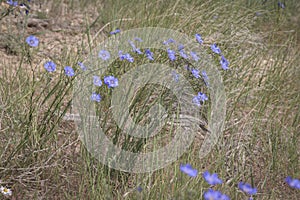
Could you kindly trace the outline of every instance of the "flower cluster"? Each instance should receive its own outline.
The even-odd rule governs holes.
[[[227,195],[220,192],[221,191],[214,190],[210,188],[210,189],[205,192],[204,195],[204,199],[207,200],[227,200],[231,199]],[[216,173],[212,173],[212,175],[209,171],[205,171],[202,175],[204,179],[209,185],[214,186],[220,184],[224,183],[223,182],[218,176]],[[238,188],[242,191],[252,196],[253,194],[254,196],[257,192],[257,189],[252,187],[250,186],[252,185],[245,183],[241,182],[238,184]],[[198,171],[197,169],[193,169],[191,165],[190,164],[182,165],[181,163],[180,168],[180,170],[191,177],[196,177],[198,173]]]
[[[29,13],[30,8],[27,4],[23,3],[18,3],[18,1],[8,0],[6,2],[6,4],[7,4],[12,7],[17,8],[17,9],[21,14],[21,10],[25,10],[25,14],[28,15]],[[30,2],[30,0],[27,1]]]
[[[223,194],[219,191],[214,190],[210,188],[209,190],[204,193],[204,199],[207,200],[228,200],[230,199],[227,195]],[[209,171],[205,171],[203,174],[204,179],[209,185],[214,186],[220,184],[224,183],[223,182],[218,176],[216,173],[211,174]],[[238,182],[238,188],[245,193],[251,196],[250,199],[253,199],[252,196],[257,194],[257,188],[251,186],[250,184],[242,182]],[[196,177],[198,173],[198,169],[193,169],[191,165],[190,164],[186,164],[186,165],[181,164],[180,166],[180,170],[191,177]],[[300,180],[298,179],[294,179],[289,176],[285,179],[285,180],[291,188],[300,189]]]
[[[207,95],[201,92],[198,92],[198,95],[194,96],[193,100],[191,101],[199,107],[200,107],[202,102],[202,104],[209,99],[207,98],[209,97],[205,96]]]
[[[215,43],[211,45],[211,50],[215,53],[221,56],[220,62],[221,66],[223,69],[224,70],[228,70],[229,68],[229,63],[225,57],[224,58],[224,54],[223,56],[220,49]]]
[[[167,46],[166,51],[169,59],[172,63],[177,59],[177,55],[186,60],[190,59],[197,62],[200,58],[195,51],[186,52],[183,44],[178,44],[176,51],[171,48],[171,44],[176,46],[176,41],[170,38],[162,43]],[[149,49],[145,49],[144,52],[139,48],[136,45],[134,41],[142,42],[143,40],[140,38],[135,38],[127,41],[132,48],[132,52],[139,55],[143,55],[151,61],[155,60],[153,52]],[[187,65],[186,68],[196,79],[202,78],[206,86],[209,86],[209,79],[207,74],[205,70],[200,71],[197,69],[191,68]],[[221,53],[220,48],[214,43],[211,47],[212,51],[216,53],[221,55],[221,60],[220,62],[223,69],[227,71],[229,63]],[[193,103],[199,107],[206,101],[209,100],[205,93],[199,92],[192,100]],[[125,53],[121,50],[118,51],[119,59],[122,61],[126,60],[131,63],[134,62],[134,58],[129,52]],[[104,61],[108,61],[111,57],[109,50],[101,49],[98,53],[98,57]],[[195,34],[196,41],[201,45],[203,44],[203,40],[200,34]],[[176,73],[172,72],[175,81],[178,82],[180,76]],[[118,29],[110,33],[115,34],[120,33],[120,29]]]

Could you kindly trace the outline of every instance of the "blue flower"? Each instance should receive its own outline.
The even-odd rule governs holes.
[[[56,69],[56,64],[52,61],[48,61],[44,64],[44,68],[49,72],[54,72]]]
[[[221,66],[223,69],[224,70],[228,70],[229,68],[229,63],[226,58],[225,58],[222,54],[220,62]]]
[[[211,45],[211,49],[214,53],[219,54],[221,54],[221,51],[219,47],[215,44],[215,43]]]
[[[75,75],[75,73],[72,67],[68,66],[67,66],[64,68],[65,72],[66,76],[67,76],[71,77]]]
[[[180,44],[178,46],[178,51],[180,51],[184,49],[184,45]]]
[[[101,85],[102,87],[102,82],[100,77],[98,76],[93,76],[93,84],[100,87]]]
[[[163,42],[164,45],[168,45],[170,43],[175,43],[175,40],[171,38],[169,39],[168,40]]]
[[[199,44],[203,44],[203,41],[200,34],[195,34],[196,39]]]
[[[204,199],[207,200],[230,200],[230,199],[227,195],[223,194],[219,191],[216,191],[212,189],[210,189],[204,193]]]
[[[185,59],[188,59],[188,55],[185,53],[184,49],[183,49],[179,51],[180,56]]]
[[[90,98],[92,102],[93,101],[100,102],[102,98],[101,95],[94,92],[93,92]]]
[[[139,54],[143,54],[139,48],[136,48],[135,44],[131,41],[129,41],[129,43],[131,46],[134,52],[138,53]]]
[[[83,71],[86,71],[87,69],[85,65],[81,62],[76,63],[78,64]]]
[[[127,54],[124,54],[124,58],[128,61],[132,63],[133,61],[134,63],[134,59],[129,53],[125,53]]]
[[[196,62],[201,58],[199,57],[198,56],[195,52],[191,51],[190,54],[193,60],[195,60]]]
[[[207,87],[208,85],[209,87],[209,79],[205,70],[202,71],[202,76],[204,81]]]
[[[149,50],[151,49],[146,49],[145,52],[146,55],[149,60],[154,60],[153,55],[153,53]]]
[[[108,51],[104,50],[100,50],[98,54],[98,57],[105,61],[109,59],[110,57],[110,53]]]
[[[119,53],[119,57],[121,61],[125,59],[125,55],[124,55],[122,50],[119,50],[118,55]]]
[[[27,37],[26,40],[27,44],[32,47],[37,47],[39,43],[38,37],[37,39],[35,36],[31,35]]]
[[[120,60],[124,60],[125,59],[130,62],[134,62],[134,58],[128,53],[124,54],[123,53],[120,49],[119,54],[119,56]]]
[[[191,71],[194,77],[198,79],[199,77],[200,79],[199,70],[195,69],[192,69],[192,71]]]
[[[196,177],[198,173],[198,172],[195,168],[194,170],[190,164],[186,164],[186,165],[181,164],[180,166],[180,170],[188,175],[192,177]]]
[[[300,189],[300,180],[298,179],[292,179],[289,175],[285,180],[288,184],[289,186],[296,189]]]
[[[204,93],[200,92],[199,91],[197,96],[201,102],[202,101],[204,104],[204,101],[208,100],[208,98]]]
[[[112,35],[116,35],[114,34],[120,33],[120,29],[116,29],[116,30],[109,33]]]
[[[238,184],[238,188],[244,192],[250,195],[255,195],[257,192],[257,188],[252,187],[254,188],[252,188],[250,184],[241,182]]]
[[[208,101],[208,97],[204,94],[205,93],[199,92],[197,96],[194,96],[193,100],[191,101],[199,107],[200,107],[202,102],[203,104],[207,99]]]
[[[279,1],[278,4],[279,7],[283,9],[285,9],[285,4]]]
[[[172,49],[167,49],[168,56],[171,61],[177,60],[176,59],[175,51],[171,50]]]
[[[207,171],[206,170],[203,174],[204,179],[205,179],[208,184],[213,185],[222,184],[223,181],[219,178],[218,179],[218,175],[215,173],[211,174]]]
[[[112,88],[119,86],[118,85],[118,79],[113,76],[106,76],[108,77],[104,77],[104,82],[108,87],[109,88],[113,87]]]
[[[14,7],[18,5],[18,1],[8,0],[7,0],[7,4],[9,4],[9,5]]]

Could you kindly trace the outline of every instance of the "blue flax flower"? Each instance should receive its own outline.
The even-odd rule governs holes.
[[[199,44],[203,44],[203,41],[200,34],[195,34],[196,39]]]
[[[178,46],[178,51],[180,51],[184,49],[184,45],[180,44]]]
[[[222,54],[220,62],[221,66],[223,69],[224,70],[228,70],[229,68],[229,63],[226,58],[225,58]]]
[[[117,29],[115,30],[109,33],[112,35],[114,35],[121,32],[120,29]]]
[[[64,68],[65,72],[66,76],[67,76],[71,77],[75,75],[75,73],[72,67],[68,66],[67,66]]]
[[[86,71],[87,69],[85,65],[81,62],[76,63],[78,64],[83,71]]]
[[[184,49],[181,49],[179,52],[180,56],[185,59],[188,59],[188,55],[185,53]]]
[[[119,56],[120,60],[124,60],[124,59],[130,62],[134,62],[134,58],[128,53],[123,54],[123,53],[120,49],[119,54]]]
[[[218,175],[215,173],[211,174],[207,171],[206,170],[203,174],[203,176],[205,180],[208,184],[213,185],[222,184],[223,181],[219,178],[218,179]]]
[[[172,49],[167,49],[168,56],[171,61],[175,61],[176,59],[175,51],[171,50]]]
[[[180,170],[188,175],[192,177],[196,177],[198,173],[198,172],[195,168],[194,170],[190,164],[186,164],[186,165],[181,164],[180,166]]]
[[[252,188],[250,184],[241,182],[238,184],[238,188],[244,192],[250,195],[255,195],[257,192],[257,188],[252,187],[254,188]]]
[[[7,0],[7,4],[9,4],[9,5],[14,7],[18,5],[18,1],[8,0]]]
[[[230,199],[227,195],[223,194],[219,191],[216,191],[212,189],[210,189],[204,193],[204,199],[207,200],[230,200]]]
[[[37,39],[35,36],[31,35],[27,37],[26,40],[27,44],[32,47],[37,47],[39,43],[38,37]]]
[[[211,45],[211,49],[214,53],[219,54],[221,54],[221,51],[219,47],[215,44],[215,43]]]
[[[49,72],[54,72],[56,69],[56,64],[52,61],[48,61],[44,64],[44,68]]]
[[[175,40],[171,38],[169,39],[168,40],[163,42],[164,45],[167,45],[171,43],[175,43]]]
[[[197,96],[194,96],[193,100],[191,101],[199,107],[200,107],[202,102],[203,104],[207,99],[208,101],[208,97],[204,94],[205,93],[199,92]]]
[[[145,52],[146,55],[149,60],[154,60],[153,55],[153,53],[149,50],[151,49],[146,49]]]
[[[208,99],[208,97],[206,96],[207,95],[201,92],[198,92],[198,96],[197,94],[198,99],[204,103],[204,101],[207,101]]]
[[[98,57],[105,61],[109,59],[110,57],[110,53],[108,51],[104,50],[100,50],[98,54]]]
[[[195,60],[196,62],[201,58],[196,54],[198,53],[196,53],[192,51],[191,50],[190,54],[193,60]]]
[[[118,55],[119,53],[119,57],[121,61],[125,59],[125,55],[124,55],[122,50],[119,50]]]
[[[93,84],[96,86],[100,86],[98,87],[102,86],[102,82],[100,77],[98,76],[93,76]]]
[[[90,98],[92,102],[93,101],[100,102],[102,98],[101,95],[94,92],[93,92]]]
[[[113,76],[107,76],[105,77],[104,78],[104,82],[108,87],[109,88],[113,88],[118,86],[118,79]]]
[[[132,63],[133,61],[134,63],[134,59],[129,53],[125,53],[127,54],[124,54],[124,58],[128,61]]]
[[[285,180],[288,184],[289,186],[296,189],[300,189],[300,180],[298,179],[292,179],[292,177],[288,176]]]
[[[198,79],[199,77],[200,79],[199,70],[196,69],[192,69],[191,71],[194,77]]]

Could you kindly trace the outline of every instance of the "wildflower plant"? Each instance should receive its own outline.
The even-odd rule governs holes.
[[[90,48],[84,49],[85,40],[78,46],[77,53],[65,49],[60,55],[45,55],[41,52],[48,42],[43,39],[46,31],[35,32],[29,14],[23,21],[18,19],[19,27],[30,27],[30,33],[25,31],[13,38],[22,38],[20,68],[7,74],[10,64],[0,68],[0,107],[1,113],[0,130],[4,145],[0,150],[2,175],[14,178],[2,185],[17,184],[15,180],[21,181],[25,189],[32,181],[32,173],[39,180],[44,176],[43,171],[51,171],[49,179],[44,184],[52,183],[52,172],[63,166],[64,170],[58,171],[63,173],[68,164],[65,160],[54,162],[57,166],[48,165],[61,153],[68,158],[69,148],[59,147],[55,145],[65,139],[69,112],[74,112],[80,117],[74,119],[80,141],[75,150],[75,157],[83,169],[81,186],[92,189],[88,191],[78,192],[80,199],[96,199],[103,195],[108,199],[158,199],[173,198],[184,199],[230,199],[229,194],[238,199],[245,194],[251,199],[263,197],[269,185],[263,182],[260,192],[255,185],[234,182],[244,171],[240,171],[239,161],[230,158],[227,154],[241,155],[244,144],[255,140],[261,127],[252,121],[248,121],[255,130],[255,135],[239,137],[238,144],[230,140],[236,136],[233,126],[240,125],[244,128],[249,115],[254,115],[258,121],[270,121],[260,118],[262,107],[275,109],[268,113],[268,118],[275,116],[279,123],[264,125],[268,138],[261,137],[258,143],[259,148],[272,150],[272,172],[279,168],[276,150],[281,139],[275,131],[293,132],[297,118],[290,124],[286,126],[286,116],[290,117],[294,111],[291,109],[286,112],[275,107],[284,108],[285,101],[276,101],[269,96],[280,94],[280,100],[287,99],[288,104],[299,101],[290,97],[290,90],[294,83],[287,81],[288,89],[282,87],[268,73],[279,72],[278,80],[285,76],[289,79],[296,80],[288,73],[293,66],[284,69],[285,61],[280,63],[281,53],[276,58],[281,67],[271,65],[263,72],[259,85],[265,83],[272,88],[262,87],[263,93],[271,91],[268,96],[260,95],[260,87],[250,92],[252,85],[247,83],[248,93],[243,93],[242,89],[232,85],[236,82],[252,78],[253,71],[248,63],[260,65],[255,70],[261,67],[259,61],[251,62],[251,57],[245,62],[243,50],[236,48],[241,40],[250,54],[254,44],[260,46],[260,40],[251,41],[252,35],[248,26],[236,28],[233,22],[229,28],[226,22],[235,19],[231,16],[239,12],[238,8],[227,20],[223,21],[227,9],[236,8],[237,1],[220,8],[213,2],[201,5],[204,14],[200,13],[196,6],[184,5],[179,1],[168,9],[164,9],[165,1],[143,5],[150,14],[144,20],[142,8],[135,10],[133,4],[140,4],[139,1],[114,5],[114,12],[107,8],[110,2],[104,5],[104,12],[110,12],[107,17],[103,17],[103,12],[99,12],[99,16],[92,24],[88,24],[86,32]],[[30,1],[21,1],[3,0],[0,5],[8,9],[1,9],[1,19],[11,13],[36,12],[36,3],[31,8]],[[245,105],[252,109],[241,109],[243,114],[252,111],[240,120],[239,109],[229,108],[227,119],[232,115],[235,119],[234,123],[229,122],[229,128],[224,132],[225,102],[231,107]],[[297,133],[291,139],[294,145],[287,145],[288,150],[287,157],[292,163],[286,170],[297,168],[297,153],[293,150],[297,145]],[[270,17],[274,12],[252,10],[247,8],[245,18],[252,20]],[[297,195],[300,180],[289,176],[281,181],[286,183],[289,192]],[[291,8],[283,1],[277,1],[272,5],[282,16]],[[225,170],[222,174],[222,180],[217,174],[206,171],[201,176],[197,175],[206,165]],[[1,186],[1,193],[7,197],[15,194],[20,187],[11,186],[14,190]],[[99,19],[106,23],[93,38],[89,36]],[[221,74],[225,76],[225,81],[233,88],[228,88],[231,99],[226,100]],[[225,73],[232,68],[245,64],[245,70],[233,70],[230,78]],[[129,29],[133,26],[139,26],[141,21],[143,26],[155,24],[156,28]],[[176,30],[158,28],[161,24],[159,19],[165,22],[164,27],[171,27],[174,21]],[[72,198],[73,190],[63,192],[64,198]],[[7,140],[2,135],[12,131],[14,135]],[[147,174],[146,183],[140,183],[141,174]],[[268,198],[278,197],[279,192],[273,190]],[[288,40],[281,48],[293,49]],[[43,12],[37,15],[38,20],[44,21]],[[137,177],[139,184],[133,183],[132,173]],[[204,9],[211,4],[215,7],[208,12]],[[249,151],[257,156],[257,152],[249,145]],[[253,104],[258,96],[263,103]],[[55,14],[55,9],[49,7],[51,14],[47,18]],[[283,53],[286,60],[290,51],[287,51]],[[218,142],[218,138],[223,133],[227,134]],[[92,48],[98,41],[102,41],[98,47]],[[17,112],[17,117],[10,117],[12,112]],[[281,32],[281,36],[289,34],[291,32]],[[240,40],[239,35],[249,34]],[[267,131],[269,126],[273,127],[271,133]],[[268,62],[269,51],[264,58]],[[275,115],[271,113],[280,113],[280,119]],[[234,167],[234,173],[226,170]],[[158,6],[153,10],[149,10],[153,5]],[[276,43],[275,51],[281,45]],[[225,146],[214,148],[216,144]],[[211,32],[218,30],[216,36]],[[1,25],[1,31],[7,28]],[[253,155],[245,154],[249,159]],[[58,177],[67,177],[59,173]],[[29,192],[35,191],[35,185]],[[46,157],[44,152],[51,152]],[[177,167],[169,166],[172,162]],[[71,102],[70,93],[74,95]],[[17,135],[20,128],[21,137]],[[10,79],[10,73],[15,76]],[[281,28],[279,23],[276,30]],[[277,92],[273,95],[274,87]],[[125,10],[125,14],[118,11]],[[265,49],[269,45],[262,45]],[[287,97],[283,97],[282,90]],[[11,198],[18,198],[19,194]],[[122,9],[116,10],[119,5]],[[85,57],[89,49],[89,55]]]
[[[187,43],[183,36],[174,37],[173,30],[154,28],[124,31],[119,33],[118,37],[111,37],[99,46],[98,50],[85,62],[89,69],[82,74],[78,74],[76,88],[86,88],[88,93],[93,91],[91,98],[94,102],[98,102],[100,107],[105,105],[104,101],[99,101],[96,95],[100,93],[106,100],[111,99],[111,115],[116,123],[115,127],[121,127],[122,131],[127,133],[126,137],[121,136],[116,128],[116,134],[110,135],[104,128],[102,139],[97,141],[98,145],[110,144],[109,148],[114,152],[114,144],[108,142],[107,138],[113,141],[124,141],[122,148],[127,151],[117,155],[118,161],[108,164],[112,168],[132,171],[133,167],[135,172],[142,171],[147,168],[139,166],[135,154],[141,150],[146,138],[156,135],[155,130],[171,130],[165,121],[164,113],[174,117],[170,120],[179,120],[176,113],[191,113],[196,119],[200,117],[202,107],[208,99],[207,93],[214,96],[214,88],[206,86],[200,73],[205,70],[205,82],[211,73],[215,73],[213,80],[209,79],[211,85],[217,84],[222,87],[218,74],[214,72],[216,63],[207,56],[203,44],[203,38],[197,33],[196,40],[189,39],[194,42]],[[199,124],[187,120],[187,126],[191,133],[183,136],[185,139],[173,145],[186,150],[193,140],[195,130],[199,130]],[[76,93],[74,97],[75,106],[84,115],[87,111],[81,109],[88,108],[80,106],[81,102],[87,102],[86,95]],[[224,102],[219,100],[206,106],[218,106],[218,112],[211,118],[219,118],[222,122],[224,109],[219,109]],[[188,165],[181,165],[180,169],[189,175],[195,177],[197,173]],[[155,164],[151,166],[151,170],[159,169],[171,161],[160,160]],[[94,87],[100,86],[99,77],[103,77],[103,83],[108,87]],[[178,157],[167,151],[171,160],[175,161]],[[206,154],[210,149],[206,148],[200,150],[199,154]],[[89,70],[98,75],[88,78]],[[171,135],[180,135],[175,129],[171,131]],[[108,113],[99,114],[99,118],[105,118]],[[169,89],[175,93],[171,101]],[[98,151],[98,155],[114,155]],[[100,161],[107,164],[107,158],[103,159],[99,156]],[[148,106],[147,99],[156,99]],[[157,100],[162,101],[165,108],[158,104]],[[108,55],[108,51],[111,57],[106,60],[104,54]],[[179,112],[174,106],[180,104]],[[90,144],[86,144],[88,149],[93,148]],[[93,86],[89,83],[92,78],[94,81]],[[91,105],[87,107],[93,110],[95,106]],[[185,70],[186,65],[190,66],[190,70]],[[199,92],[200,86],[205,92]],[[90,124],[90,126],[96,125],[96,121]],[[190,79],[191,74],[196,79]],[[84,139],[86,133],[79,131],[83,134]],[[153,88],[151,84],[158,84]],[[105,120],[99,124],[105,124]],[[159,34],[160,39],[156,40]],[[208,123],[202,120],[203,124]],[[95,89],[99,92],[94,93]]]

